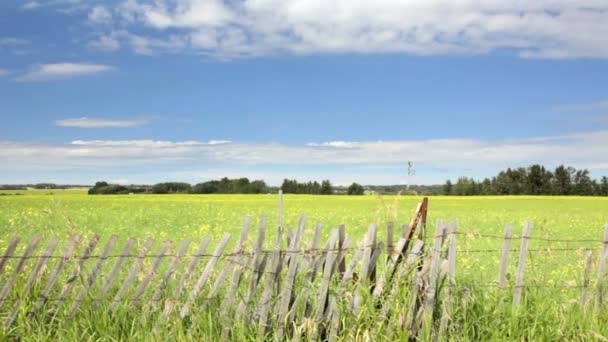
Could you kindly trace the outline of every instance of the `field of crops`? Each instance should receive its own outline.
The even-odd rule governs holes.
[[[480,301],[479,306],[470,306],[468,310],[456,311],[459,319],[475,319],[478,323],[462,322],[467,340],[490,334],[480,332],[482,322],[504,319],[491,338],[508,340],[536,336],[574,336],[579,333],[581,339],[599,339],[606,330],[602,325],[606,318],[605,312],[590,316],[573,314],[573,305],[578,302],[585,253],[589,250],[599,253],[604,226],[608,221],[608,198],[585,197],[431,197],[429,203],[427,241],[431,241],[436,220],[456,221],[458,226],[458,277],[468,286],[481,283],[480,291],[496,280],[502,240],[486,236],[502,236],[506,224],[513,224],[515,236],[519,236],[525,219],[533,223],[530,255],[526,283],[532,285],[529,298],[538,298],[537,302],[529,300],[530,312],[520,317],[491,305],[484,307],[482,301],[493,302],[494,297],[485,297],[484,292],[473,292]],[[216,242],[225,231],[238,236],[245,215],[251,215],[255,223],[260,215],[268,215],[269,227],[277,226],[277,195],[167,195],[89,196],[82,191],[25,191],[18,195],[6,191],[0,198],[0,250],[4,250],[13,234],[27,239],[39,233],[45,240],[54,234],[66,241],[68,236],[74,233],[89,235],[96,232],[104,238],[116,233],[122,241],[132,237],[142,239],[147,237],[178,242],[185,238],[196,240],[207,234]],[[407,223],[420,198],[407,196],[325,196],[286,195],[284,199],[284,218],[286,226],[296,226],[299,214],[306,213],[308,220],[305,236],[311,236],[315,222],[323,222],[324,242],[331,228],[344,223],[347,235],[359,242],[371,222],[379,226],[379,240],[384,239],[387,222]],[[587,320],[579,326],[573,322],[565,324],[561,333],[549,334],[543,330],[550,329],[549,321],[571,315],[573,320]],[[126,332],[123,337],[146,340],[146,334]],[[81,327],[67,329],[65,337],[79,334]],[[365,323],[359,328],[372,333],[378,329]],[[537,322],[529,326],[523,318],[536,317]],[[43,340],[48,332],[36,330],[37,338]],[[267,242],[272,240],[276,230],[269,228]],[[509,275],[514,274],[515,258],[509,270]],[[113,322],[107,322],[103,329],[111,329]]]

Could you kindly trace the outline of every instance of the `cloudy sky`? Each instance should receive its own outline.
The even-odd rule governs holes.
[[[307,180],[327,178],[340,185],[355,181],[366,184],[437,183],[463,175],[485,178],[504,168],[540,163],[553,167],[561,163],[590,169],[594,178],[608,174],[608,0],[557,1],[357,0],[38,0],[34,1],[2,0],[0,4],[0,183],[58,182],[84,184],[103,179],[123,183],[148,183],[173,180],[197,182],[224,176],[259,178],[276,185],[285,177]],[[407,161],[413,161],[417,174],[407,179]]]

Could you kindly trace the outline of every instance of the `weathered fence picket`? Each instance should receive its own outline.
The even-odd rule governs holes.
[[[530,239],[531,222],[525,221],[521,239],[520,253],[518,261],[518,267],[513,299],[513,306],[520,306],[524,287],[524,280],[528,251],[529,237]]]
[[[605,280],[607,268],[608,256],[608,225],[606,225],[604,231],[603,244],[602,249],[600,253],[598,274],[597,287],[597,291],[595,305],[595,309],[600,309],[603,304],[605,292]]]

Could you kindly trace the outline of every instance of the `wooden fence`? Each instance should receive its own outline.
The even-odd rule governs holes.
[[[455,223],[438,222],[435,233],[427,244],[406,225],[401,226],[396,241],[393,223],[386,226],[386,240],[378,241],[378,226],[371,224],[362,240],[357,243],[347,236],[344,226],[331,229],[327,240],[322,244],[323,226],[317,223],[309,241],[305,241],[306,217],[302,215],[296,228],[279,229],[271,250],[264,249],[267,232],[266,219],[261,217],[255,239],[250,241],[251,219],[246,216],[241,233],[228,252],[231,235],[226,233],[212,246],[211,237],[203,237],[192,254],[192,241],[186,239],[176,246],[167,241],[156,245],[153,239],[142,241],[128,239],[121,248],[117,235],[104,240],[98,234],[85,239],[76,234],[63,243],[56,236],[44,242],[36,235],[24,244],[18,236],[0,248],[6,250],[0,258],[0,315],[6,328],[28,319],[73,319],[84,310],[99,306],[112,314],[126,303],[156,317],[160,324],[172,319],[184,319],[212,307],[219,310],[219,317],[230,317],[230,322],[240,322],[254,328],[261,339],[270,333],[280,338],[335,339],[343,329],[341,315],[354,315],[365,306],[371,305],[382,318],[399,314],[403,329],[412,337],[425,331],[440,339],[449,326],[453,299],[457,281],[456,273],[457,239],[460,234]],[[581,304],[584,308],[595,297],[595,307],[602,305],[605,299],[605,279],[608,254],[608,224],[602,242],[596,288],[590,289],[592,253],[585,256],[581,290]],[[525,275],[532,225],[526,221],[521,235],[515,283],[512,300],[514,307],[521,305],[526,284]],[[498,291],[504,290],[513,236],[512,226],[506,226],[496,284]],[[404,290],[410,294],[408,305],[396,307],[395,303],[400,301]],[[229,339],[230,330],[227,326],[223,334]],[[423,221],[416,219],[413,223],[421,225]]]

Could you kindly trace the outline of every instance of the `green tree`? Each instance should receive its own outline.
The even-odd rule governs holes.
[[[359,184],[354,182],[349,186],[347,191],[348,195],[363,195],[364,193],[364,187]]]
[[[329,195],[333,194],[333,189],[331,184],[329,180],[323,180],[321,184],[320,190],[320,194],[325,195]]]
[[[573,168],[569,167],[567,168],[563,165],[561,165],[556,168],[554,172],[553,189],[553,193],[557,195],[567,195],[571,194],[572,190],[572,178]]]
[[[599,194],[603,196],[608,196],[608,177],[604,176],[603,176],[600,181],[599,188]]]
[[[443,194],[447,196],[452,195],[453,187],[451,180],[448,179],[443,187]]]

